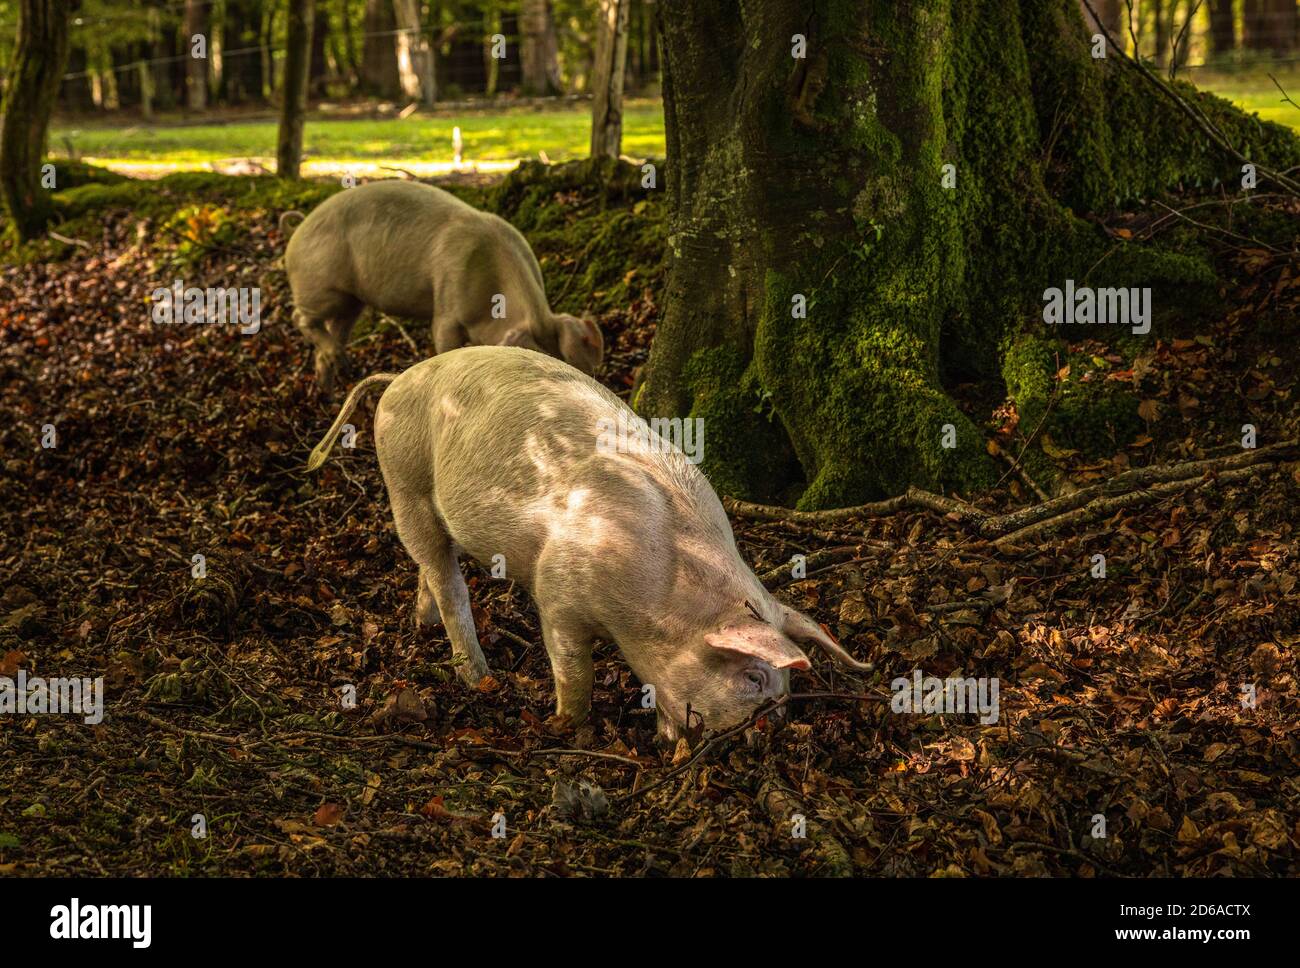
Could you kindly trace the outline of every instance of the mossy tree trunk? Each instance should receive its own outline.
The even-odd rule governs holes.
[[[1043,287],[1085,277],[1107,239],[1079,215],[1159,193],[1190,178],[1208,186],[1236,169],[1113,56],[1095,60],[1076,0],[667,0],[660,4],[672,259],[662,319],[634,404],[644,415],[688,415],[706,418],[705,470],[721,491],[759,499],[793,498],[809,508],[851,504],[916,485],[968,492],[992,482],[996,473],[982,436],[943,389],[956,378],[1001,379],[1002,355],[1012,335],[1040,309]],[[1244,120],[1218,101],[1215,117],[1241,147],[1279,139],[1293,152],[1295,138]]]
[[[3,106],[3,124],[0,128],[0,193],[13,230],[21,240],[31,239],[43,231],[53,212],[49,192],[42,184],[41,166],[49,123],[69,51],[69,0],[20,0],[17,38]]]

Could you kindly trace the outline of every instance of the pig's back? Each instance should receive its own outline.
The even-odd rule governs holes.
[[[505,554],[508,574],[528,581],[544,543],[599,553],[601,542],[618,544],[653,533],[655,519],[673,520],[675,529],[696,529],[723,548],[734,549],[730,526],[711,486],[678,450],[607,453],[596,449],[606,420],[617,422],[621,411],[630,425],[640,419],[609,390],[565,363],[523,348],[463,347],[407,369],[385,392],[376,416],[376,443],[397,427],[394,443],[415,456],[403,463],[410,486],[432,494],[436,511],[454,540],[472,556],[488,564],[496,554]],[[642,578],[652,582],[665,577],[648,574]]]
[[[434,299],[431,269],[432,254],[441,237],[484,215],[446,191],[418,183],[395,180],[376,182],[340,191],[313,210],[291,237],[285,255],[285,267],[291,279],[302,278],[307,284],[302,287],[343,291],[382,311],[425,319],[432,314]]]

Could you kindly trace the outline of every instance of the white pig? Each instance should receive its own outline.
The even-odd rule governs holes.
[[[660,736],[674,741],[686,725],[717,729],[740,723],[765,701],[788,693],[790,669],[809,669],[809,659],[796,643],[816,643],[848,667],[866,670],[814,622],[776,600],[741,559],[724,508],[704,476],[606,388],[564,363],[513,347],[472,347],[437,356],[401,373],[372,375],[353,387],[334,423],[309,460],[309,471],[323,464],[360,397],[372,386],[387,385],[375,413],[375,444],[400,540],[420,568],[415,620],[424,625],[443,620],[463,681],[475,685],[487,672],[456,554],[462,549],[483,564],[505,561],[507,576],[523,583],[533,595],[556,683],[557,713],[575,723],[587,718],[592,698],[592,645],[597,638],[615,641],[636,677],[655,688]],[[609,447],[608,428],[619,426],[619,414],[643,435]]]
[[[315,373],[322,389],[329,392],[344,361],[348,337],[364,304],[398,317],[432,319],[435,353],[467,345],[514,344],[562,358],[585,372],[594,373],[603,359],[603,339],[594,321],[550,311],[538,262],[524,237],[504,219],[476,209],[443,190],[416,182],[387,180],[346,189],[317,206],[291,234],[284,259],[295,306],[294,322],[315,347]],[[283,230],[290,214],[285,212],[280,221]]]

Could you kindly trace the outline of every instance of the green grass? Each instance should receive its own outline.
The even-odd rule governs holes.
[[[554,162],[587,156],[589,147],[590,109],[586,104],[560,109],[501,108],[380,120],[310,119],[305,128],[305,149],[309,163],[363,163],[401,166],[411,163],[451,163],[453,126],[461,127],[465,162],[504,162],[546,154]],[[274,159],[277,124],[272,119],[204,125],[110,125],[106,124],[56,125],[49,143],[55,155],[65,154],[69,141],[78,154],[99,164],[166,163],[188,167],[225,159],[245,158]],[[635,157],[663,157],[664,151],[662,108],[657,100],[630,101],[624,113],[623,153]]]
[[[499,107],[415,115],[407,119],[309,119],[304,133],[308,168],[340,168],[353,165],[404,167],[451,164],[453,126],[461,127],[466,165],[481,163],[503,167],[520,158],[535,158],[543,151],[552,162],[587,156],[590,124],[589,105],[581,104],[559,108]],[[50,143],[56,157],[65,153],[69,144],[83,158],[105,166],[124,168],[198,168],[224,160],[255,158],[270,166],[275,154],[276,122],[269,119],[193,125],[160,123],[129,125],[105,122],[55,126]],[[1300,129],[1300,109],[1284,102],[1264,67],[1255,66],[1235,73],[1188,70],[1182,76],[1265,118]],[[627,103],[624,120],[623,152],[634,157],[661,157],[666,153],[661,102],[641,98]],[[1278,65],[1273,74],[1300,103],[1300,65]]]
[[[1300,109],[1283,101],[1283,95],[1269,78],[1271,72],[1295,102],[1300,103],[1300,65],[1290,64],[1271,67],[1256,66],[1238,73],[1212,72],[1208,70],[1186,70],[1181,76],[1203,89],[1213,92],[1248,111],[1257,112],[1263,119],[1287,125],[1300,131]]]

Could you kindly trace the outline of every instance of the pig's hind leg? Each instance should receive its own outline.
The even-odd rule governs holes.
[[[475,686],[488,672],[488,667],[477,638],[466,585],[460,570],[451,539],[437,518],[430,499],[416,494],[403,494],[400,488],[390,487],[390,499],[398,533],[404,547],[419,566],[419,589],[417,595],[416,619],[419,624],[430,624],[441,617],[455,656],[458,660],[457,673],[468,685]]]

